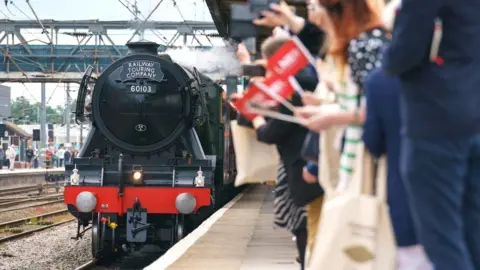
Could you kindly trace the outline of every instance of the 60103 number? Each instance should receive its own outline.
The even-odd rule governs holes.
[[[148,85],[132,85],[130,88],[131,93],[132,92],[139,93],[152,93],[152,87]]]

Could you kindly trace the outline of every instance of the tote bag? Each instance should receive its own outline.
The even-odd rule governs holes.
[[[256,133],[254,129],[241,126],[238,125],[237,121],[231,121],[231,131],[235,152],[235,156],[237,171],[235,182],[236,187],[246,184],[258,184],[270,181],[276,181],[277,177],[277,169],[280,158],[275,145],[269,145],[262,143],[257,140]]]
[[[325,191],[325,202],[323,206],[315,243],[312,251],[307,261],[307,270],[330,269],[383,270],[395,270],[396,245],[386,200],[386,172],[385,158],[380,159],[377,167],[377,173],[374,172],[373,158],[366,152],[363,143],[358,147],[355,171],[346,190],[339,192],[335,190],[330,178],[330,171],[328,165],[328,148],[322,135],[321,141],[320,166],[320,175],[319,180]],[[374,193],[374,173],[376,176],[376,185]]]

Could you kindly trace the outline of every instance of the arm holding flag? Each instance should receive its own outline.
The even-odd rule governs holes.
[[[276,119],[269,119],[267,122],[262,116],[257,116],[253,121],[254,126],[256,130],[257,135],[257,139],[262,142],[269,144],[278,144],[286,140],[289,136],[292,130],[299,126],[298,124],[290,122],[280,120]],[[301,104],[300,97],[296,92],[292,100],[292,104]],[[280,112],[287,115],[293,115],[286,107],[282,106],[280,108]]]

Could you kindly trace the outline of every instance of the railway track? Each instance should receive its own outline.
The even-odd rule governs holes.
[[[96,266],[97,260],[92,260],[74,269],[77,270],[89,270]]]
[[[0,212],[2,212],[1,208],[2,209],[9,208],[15,206],[27,203],[38,202],[43,202],[47,201],[48,202],[63,199],[63,194],[57,193],[59,194],[48,195],[31,198],[15,199],[13,197],[13,200],[5,202],[0,202]]]
[[[45,202],[41,202],[34,204],[30,205],[26,205],[17,207],[13,207],[5,209],[0,209],[0,214],[3,213],[14,211],[22,210],[24,209],[40,207],[62,203],[64,202],[63,197],[64,196],[58,196],[53,199],[54,200],[50,199]],[[36,200],[30,200],[32,201],[27,201],[30,202],[36,202]]]
[[[152,249],[151,245],[150,247],[145,248],[141,251],[137,251],[131,254],[124,254],[116,255],[110,258],[100,260],[94,259],[76,268],[75,270],[102,270],[125,269],[133,270],[140,269],[138,270],[145,268],[159,258],[166,250]]]
[[[66,208],[65,210],[61,210],[24,218],[2,223],[0,223],[0,243],[9,241],[32,234],[36,232],[40,231],[70,222],[76,219],[70,216],[68,211]]]
[[[44,184],[40,185],[34,185],[19,187],[3,189],[0,189],[0,197],[22,194],[37,191],[44,190],[50,188],[55,188],[55,184]],[[41,186],[42,188],[39,187]]]

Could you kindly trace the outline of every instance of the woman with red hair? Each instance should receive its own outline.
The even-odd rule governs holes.
[[[297,115],[307,119],[309,129],[320,132],[332,126],[342,126],[341,132],[342,142],[340,147],[341,151],[339,174],[339,188],[343,189],[349,181],[353,173],[356,157],[355,153],[358,146],[361,142],[362,126],[365,117],[363,84],[370,71],[381,65],[381,50],[388,41],[387,32],[384,28],[382,20],[373,1],[357,0],[319,0],[319,3],[328,15],[329,21],[327,26],[331,41],[328,49],[328,53],[335,63],[335,70],[337,77],[336,90],[341,110],[325,113],[317,113],[309,108],[297,110]],[[322,80],[331,79],[322,77]]]

